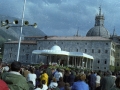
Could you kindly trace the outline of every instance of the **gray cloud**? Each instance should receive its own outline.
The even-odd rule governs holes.
[[[115,1],[111,0],[70,0],[25,0],[27,1],[25,11],[25,17],[24,19],[29,21],[30,23],[34,23],[35,21],[38,25],[39,30],[40,29],[48,35],[68,36],[72,36],[76,34],[78,28],[79,26],[79,31],[80,35],[85,36],[88,30],[94,26],[95,15],[98,14],[99,10],[99,6],[101,5],[102,9],[102,13],[104,14],[105,18],[105,26],[108,30],[111,34],[112,33],[114,26],[116,29],[116,33],[119,33],[119,26],[120,20],[119,22],[120,15],[120,11],[119,13],[120,7],[120,1],[118,0]],[[0,10],[2,15],[8,15],[13,17],[22,18],[22,14],[23,8],[24,0],[2,0],[0,3]]]

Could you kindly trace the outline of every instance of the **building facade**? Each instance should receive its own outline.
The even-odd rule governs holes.
[[[94,70],[100,70],[105,71],[110,69],[110,66],[113,66],[118,65],[116,61],[115,63],[115,60],[119,61],[116,53],[118,53],[120,49],[118,49],[119,47],[120,46],[119,43],[117,44],[118,40],[111,38],[111,37],[108,31],[104,26],[104,17],[101,13],[101,8],[99,9],[99,13],[95,18],[95,23],[94,27],[90,29],[87,33],[85,37],[78,36],[66,37],[49,36],[41,37],[25,37],[23,41],[21,43],[21,47],[20,52],[19,61],[23,63],[38,63],[42,62],[47,63],[47,56],[43,55],[33,55],[32,52],[34,50],[40,50],[49,49],[56,44],[63,50],[65,51],[72,52],[82,52],[90,55],[93,56],[94,60],[93,61],[93,65],[90,67]],[[4,46],[4,50],[3,61],[6,62],[11,62],[17,59],[17,54],[18,42],[10,41],[12,42],[6,42]],[[117,45],[118,47],[116,47]]]

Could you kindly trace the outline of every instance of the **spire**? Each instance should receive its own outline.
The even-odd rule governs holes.
[[[101,15],[101,6],[100,4],[99,11],[99,15]]]
[[[79,36],[79,26],[77,32],[76,36]]]
[[[99,8],[99,13],[100,14],[96,15],[95,20],[95,26],[104,26],[104,15],[101,14],[101,5]]]
[[[113,32],[113,38],[115,35],[115,26]]]

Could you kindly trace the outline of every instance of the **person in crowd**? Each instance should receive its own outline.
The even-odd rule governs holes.
[[[74,82],[75,78],[75,76],[72,70],[71,70],[69,78],[69,82],[70,86],[72,86]]]
[[[35,69],[33,68],[32,67],[30,72],[27,76],[27,81],[32,81],[35,88],[36,84],[36,81],[37,77],[35,73],[34,74]]]
[[[62,72],[61,73],[59,68],[57,68],[57,70],[54,75],[55,79],[56,77],[57,82],[59,82],[59,78],[62,77],[63,77]]]
[[[101,77],[99,72],[97,72],[96,79],[96,88],[100,86],[100,83]]]
[[[73,83],[71,90],[89,90],[89,87],[87,83],[85,82],[86,76],[85,74],[80,73],[78,76],[78,80],[77,81]]]
[[[112,72],[112,76],[116,81],[116,73],[114,72]]]
[[[116,88],[113,90],[120,90],[120,76],[118,77],[117,77],[115,82]]]
[[[55,88],[59,85],[58,84],[55,77],[53,77],[52,81],[50,83],[49,87],[50,89]]]
[[[10,89],[11,90],[29,90],[30,87],[29,86],[25,77],[20,74],[21,64],[20,62],[15,61],[11,63],[11,71],[9,72],[2,73],[1,78],[3,80],[4,80]]]
[[[59,89],[62,90],[64,89],[65,83],[63,80],[63,77],[61,77],[59,78],[58,87]]]
[[[65,83],[64,90],[71,90],[70,84],[69,83]]]
[[[40,77],[40,81],[42,82],[42,80],[45,80],[45,84],[48,85],[48,73],[47,75],[46,70],[43,70],[43,72]]]
[[[106,70],[105,76],[101,78],[101,80],[100,84],[101,90],[110,90],[114,87],[115,83],[115,79],[112,77],[112,73],[109,69],[107,72]]]
[[[65,70],[64,77],[63,75],[63,80],[65,83],[69,83],[69,81],[70,77],[69,79],[70,74],[69,70]]]
[[[10,90],[7,84],[2,80],[0,80],[0,90]]]
[[[28,72],[28,67],[27,66],[24,68],[23,75],[26,79],[27,77],[30,72],[29,70]]]
[[[35,73],[37,77],[38,79],[40,75],[40,71],[39,67],[36,66],[35,69]]]
[[[53,77],[52,69],[48,67],[46,70],[49,77],[48,78],[48,85],[49,85]]]
[[[43,89],[43,84],[41,82],[36,86],[38,87],[33,90],[43,90],[42,87]]]
[[[37,87],[38,88],[33,89],[36,90],[43,90],[42,87],[43,89],[43,84],[40,82]]]
[[[46,81],[44,80],[40,81],[42,82],[43,86],[42,90],[47,90],[48,88],[47,84],[46,86]]]
[[[35,87],[34,86],[32,81],[28,81],[29,89],[30,90],[34,90]]]
[[[96,86],[96,76],[94,72],[95,71],[91,71],[91,73],[88,77],[88,82],[90,89],[91,90],[95,90]]]

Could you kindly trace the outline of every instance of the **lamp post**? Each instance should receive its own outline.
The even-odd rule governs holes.
[[[23,10],[22,15],[22,22],[20,26],[12,26],[14,25],[10,26],[9,24],[18,24],[18,20],[16,20],[12,23],[8,22],[10,21],[8,20],[3,21],[5,22],[1,21],[1,28],[2,26],[6,27],[7,30],[9,27],[20,27],[20,31],[22,31],[20,33],[18,45],[17,57],[17,61],[19,61],[20,48],[21,44],[21,40],[23,28],[23,26],[34,26],[35,29],[37,26],[37,24],[35,22],[33,25],[29,25],[29,22],[28,21],[24,21],[24,14],[25,10],[26,0],[24,0]]]
[[[25,10],[26,0],[24,0],[24,3],[22,15],[22,25],[20,28],[21,28],[21,33],[20,34],[18,47],[17,58],[17,62],[19,59],[20,49],[21,39],[23,27],[22,27],[23,26],[24,14]]]

